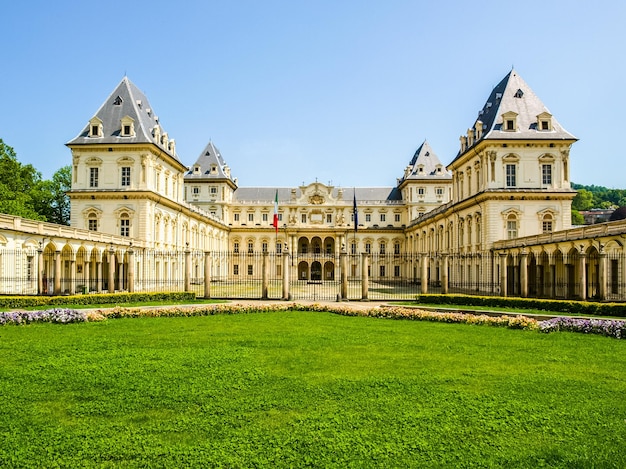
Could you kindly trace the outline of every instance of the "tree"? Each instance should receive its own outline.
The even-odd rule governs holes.
[[[588,210],[593,208],[593,201],[594,197],[593,193],[586,189],[579,189],[577,194],[574,198],[572,202],[572,209],[579,211]]]
[[[571,214],[571,222],[573,226],[579,225],[583,225],[585,224],[585,220],[578,210],[576,210],[572,209]]]
[[[50,222],[65,225],[69,225],[70,219],[70,204],[69,197],[65,194],[71,189],[71,166],[67,165],[62,167],[54,173],[52,180],[47,180],[41,181],[41,183],[34,192],[35,206],[37,212]]]
[[[17,160],[15,152],[13,148],[7,145],[0,138],[0,213],[4,213],[37,220],[46,220],[45,216],[38,213],[33,198],[33,191],[37,190],[41,183],[41,175],[31,164],[23,165]]]

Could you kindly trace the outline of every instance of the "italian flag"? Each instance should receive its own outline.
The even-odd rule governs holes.
[[[276,190],[274,205],[274,212],[273,221],[272,225],[276,228],[275,229],[277,235],[278,229],[278,191]]]

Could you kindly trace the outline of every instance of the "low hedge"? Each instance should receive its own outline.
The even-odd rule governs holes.
[[[421,294],[416,296],[416,302],[422,304],[455,305],[490,307],[496,308],[501,307],[520,309],[530,309],[564,313],[588,315],[622,317],[626,317],[626,304],[618,303],[603,303],[582,301],[566,300],[556,300],[529,298],[477,296],[452,294],[447,295],[435,294]]]
[[[143,292],[141,293],[105,293],[58,296],[0,296],[0,308],[24,308],[42,306],[71,305],[118,304],[163,301],[173,301],[177,302],[186,301],[192,301],[196,299],[196,294],[192,292],[159,292],[147,293]]]

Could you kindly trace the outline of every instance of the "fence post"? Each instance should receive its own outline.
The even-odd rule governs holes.
[[[204,261],[204,298],[209,300],[210,296],[211,270],[211,251],[205,251],[204,256],[205,254]]]
[[[448,255],[446,254],[442,254],[442,267],[441,276],[442,290],[442,294],[448,294],[449,285],[448,270]]]
[[[134,293],[135,289],[134,287],[135,279],[135,272],[134,255],[134,251],[131,246],[127,252],[128,254],[128,289],[129,293]]]
[[[268,299],[268,252],[266,251],[262,253],[262,299]]]
[[[525,298],[528,297],[528,253],[524,247],[520,254],[520,291],[521,297]]]
[[[369,253],[362,253],[361,265],[362,263],[361,272],[362,294],[362,299],[366,301],[368,300],[369,274],[368,276],[369,258]]]
[[[344,247],[340,253],[341,277],[340,275],[341,281],[341,300],[344,301],[348,300],[348,272],[347,255],[346,251]]]
[[[599,276],[598,274],[599,282],[599,300],[602,301],[606,300],[607,294],[607,254],[603,251],[603,247],[601,245],[601,250],[599,254]]]
[[[427,254],[422,255],[421,270],[421,294],[428,294],[428,265],[429,259]]]
[[[54,260],[55,265],[54,268],[54,281],[53,294],[57,295],[61,294],[61,255],[60,257],[61,251],[56,249]]]
[[[184,291],[187,292],[191,291],[191,251],[187,245],[187,246],[184,252],[184,263],[185,261],[184,270],[185,268],[184,275]]]
[[[287,247],[287,243],[285,243],[283,254],[282,253],[283,259],[283,283],[282,281],[283,288],[283,292],[282,299],[286,301],[290,299],[289,286],[289,279],[290,273],[289,266],[290,255]]]

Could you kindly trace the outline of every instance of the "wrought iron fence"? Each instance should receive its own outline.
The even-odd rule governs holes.
[[[538,297],[626,301],[626,256],[620,252],[581,254],[577,252],[546,254],[521,253],[501,255],[490,252],[466,254],[461,253],[428,255],[399,253],[344,254],[322,253],[251,253],[149,250],[89,252],[81,250],[76,253],[29,249],[0,249],[0,295],[43,295],[117,291],[193,291],[199,296],[222,298],[281,299],[285,297],[285,287],[291,299],[329,300],[344,299],[398,300],[411,299],[421,293],[455,293]]]

